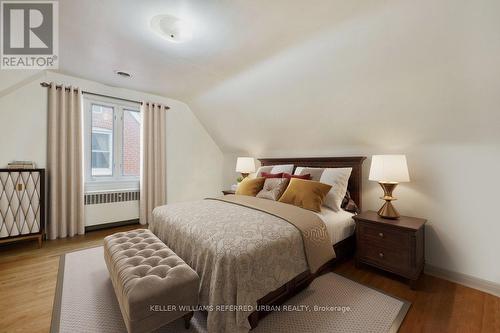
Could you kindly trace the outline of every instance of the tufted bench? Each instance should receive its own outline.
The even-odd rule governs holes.
[[[191,268],[149,230],[143,229],[117,233],[104,238],[104,257],[126,326],[129,333],[139,333],[152,331],[180,317],[184,317],[187,329],[193,313],[189,307],[198,306],[198,298],[199,278],[196,272]]]

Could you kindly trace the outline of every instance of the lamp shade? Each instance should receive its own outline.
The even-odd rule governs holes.
[[[410,181],[407,164],[406,155],[373,155],[372,158],[370,171],[369,176],[369,180],[381,182],[392,182],[396,183],[401,182],[408,182]]]
[[[256,171],[255,166],[254,158],[250,157],[238,157],[237,159],[236,168],[236,172],[245,173],[252,173]]]

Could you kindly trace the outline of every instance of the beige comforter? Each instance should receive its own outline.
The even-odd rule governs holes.
[[[322,258],[318,261],[313,259],[311,255],[306,256],[304,250],[307,246],[299,229],[279,216],[279,210],[267,213],[256,207],[244,207],[245,203],[251,206],[258,205],[258,201],[265,201],[264,205],[275,204],[278,210],[283,209],[283,205],[303,211],[307,216],[315,214],[296,207],[263,199],[251,198],[251,202],[226,202],[218,200],[209,200],[172,204],[156,208],[153,212],[153,221],[148,228],[155,234],[200,275],[201,280],[200,293],[200,304],[208,307],[207,332],[247,332],[250,328],[247,318],[256,308],[257,300],[309,269],[307,257],[315,270],[321,261],[333,258],[333,250],[330,245],[331,255],[321,254]],[[231,311],[217,311],[217,307],[236,304],[237,308],[224,308]],[[226,200],[238,201],[227,196]]]

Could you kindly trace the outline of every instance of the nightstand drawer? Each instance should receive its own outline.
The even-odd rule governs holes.
[[[389,268],[396,271],[405,271],[409,269],[409,264],[410,260],[408,251],[400,251],[396,249],[389,249],[384,247],[371,244],[362,244],[359,250],[360,254],[359,259],[366,260],[378,265]]]
[[[358,231],[360,235],[361,240],[373,243],[390,248],[394,248],[404,250],[409,247],[409,234],[406,232],[397,230],[393,228],[384,227],[378,226],[374,226],[369,223],[359,223],[358,227],[359,227]]]

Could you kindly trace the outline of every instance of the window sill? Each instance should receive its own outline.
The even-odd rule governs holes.
[[[139,180],[95,180],[93,181],[87,181],[85,184],[85,193],[97,192],[114,191],[137,191],[140,189]]]

